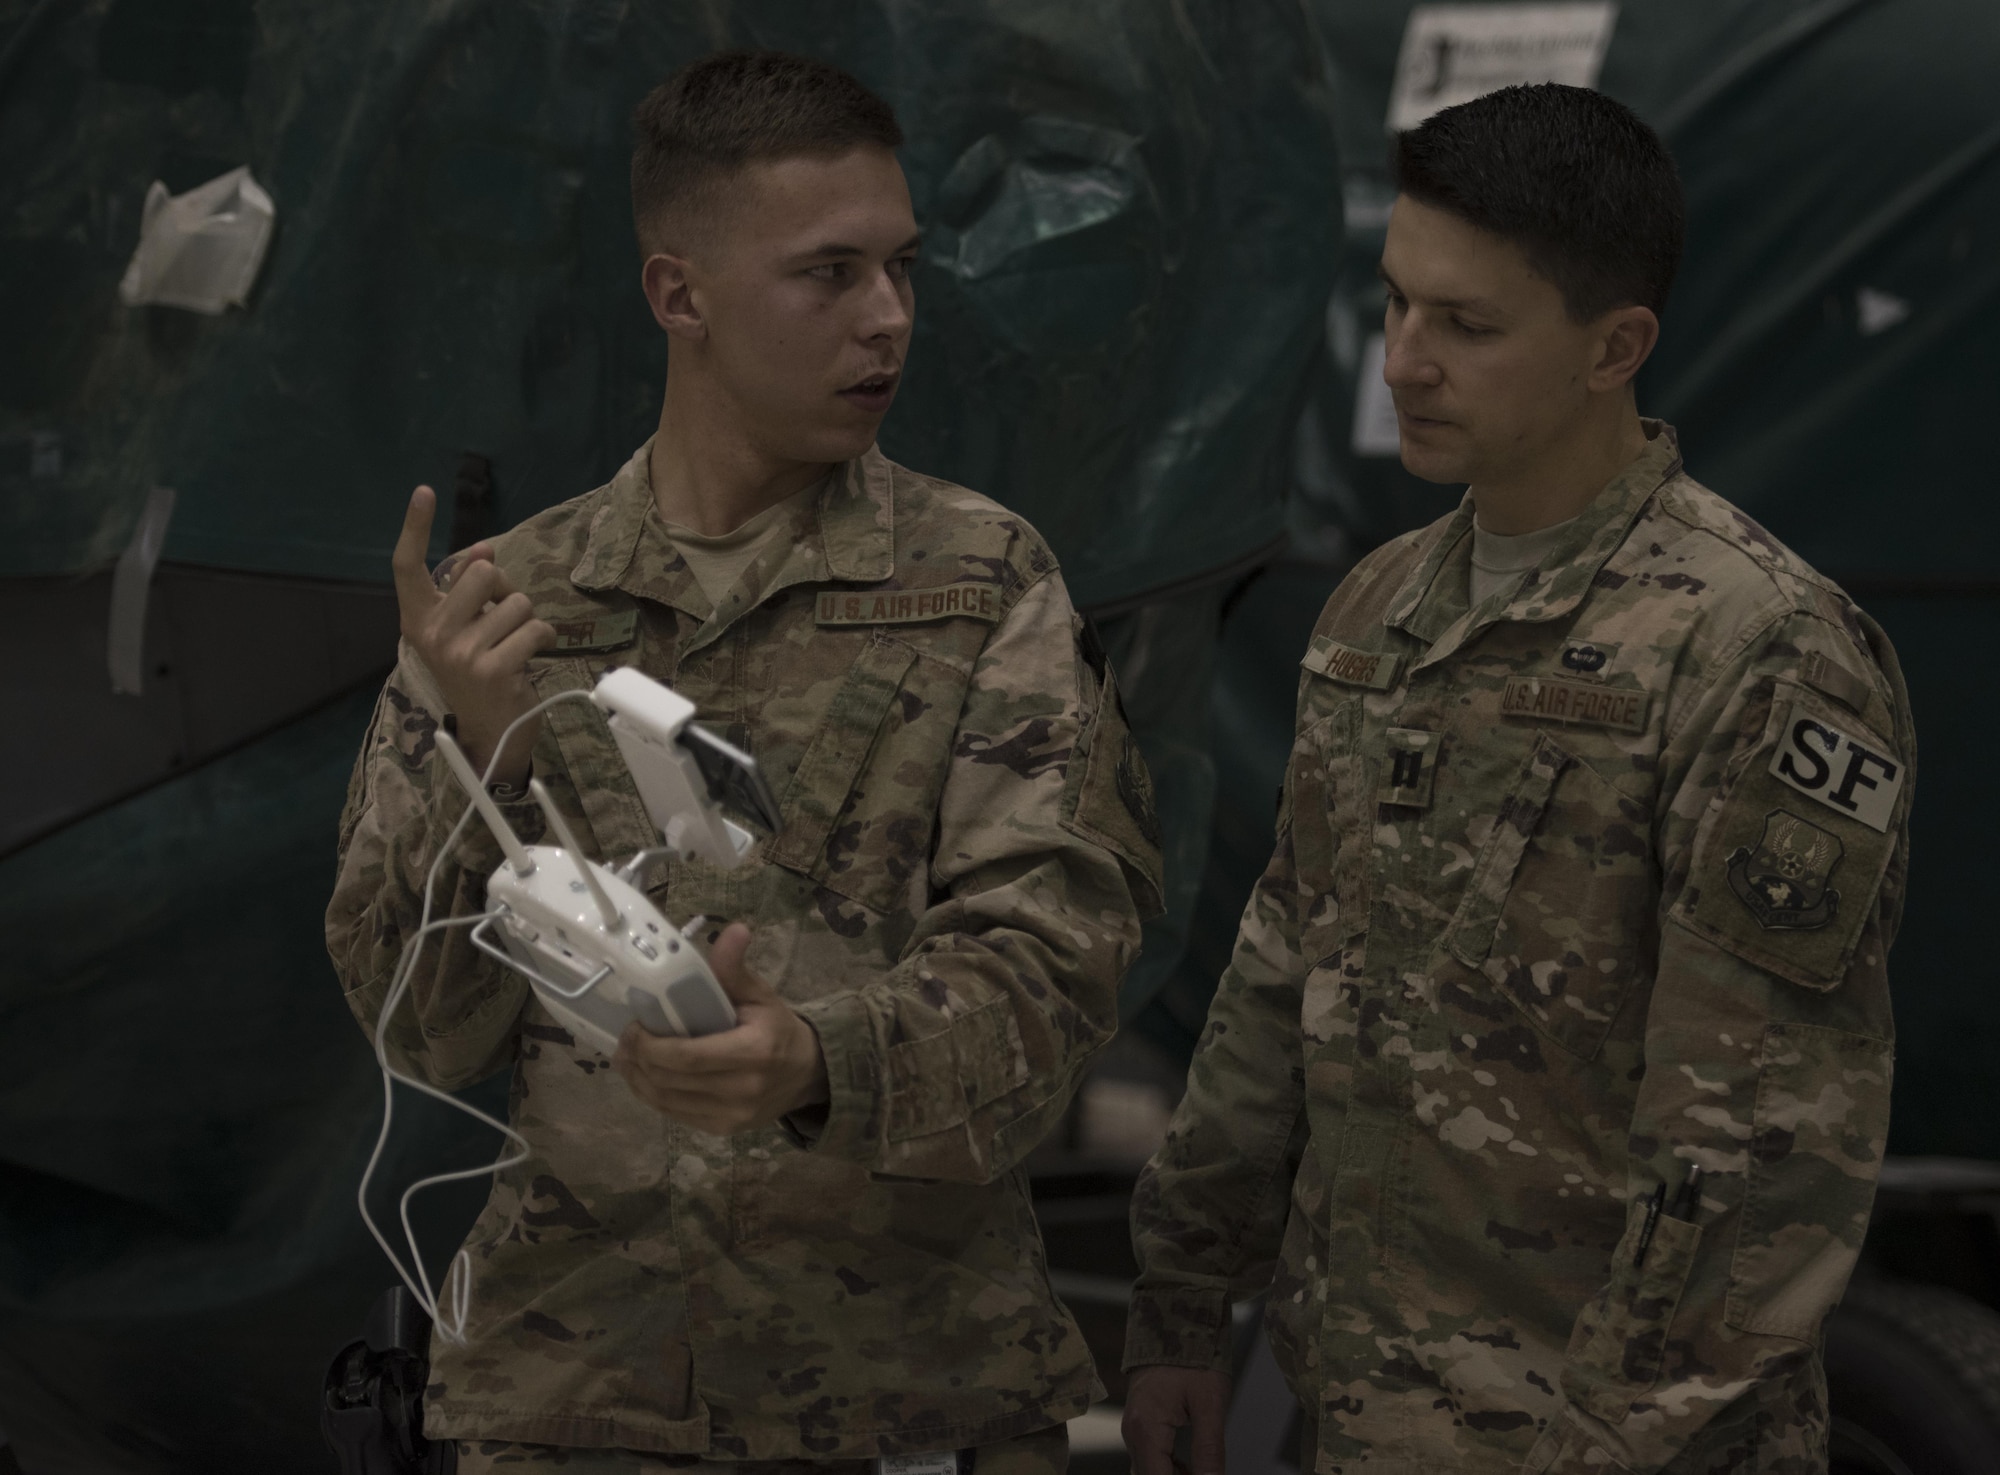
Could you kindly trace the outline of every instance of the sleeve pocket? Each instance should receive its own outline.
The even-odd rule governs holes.
[[[1165,910],[1162,838],[1152,781],[1136,740],[1124,720],[1113,677],[1107,665],[1095,712],[1079,733],[1068,771],[1060,821],[1066,830],[1110,851],[1118,859],[1142,916],[1158,916]]]
[[[1885,1149],[1894,1051],[1889,1041],[1819,1026],[1775,1022],[1765,1027],[1742,1213],[1731,1267],[1725,1317],[1738,1330],[1808,1340],[1816,1338],[1823,1318],[1842,1292],[1859,1254]]]
[[[890,1087],[887,1133],[890,1142],[900,1142],[957,1127],[984,1106],[1028,1081],[1028,1067],[1019,1028],[1007,999],[995,999],[925,1038],[896,1044],[888,1052]]]
[[[1860,731],[1885,751],[1894,750],[1811,691],[1781,679],[1763,738],[1734,776],[1727,793],[1704,818],[1695,841],[1690,878],[1670,914],[1673,921],[1752,965],[1814,991],[1831,991],[1846,977],[1869,919],[1875,914],[1882,880],[1900,834],[1899,825],[1883,831],[1843,814],[1776,776],[1771,769],[1786,725],[1803,717]]]
[[[1700,1226],[1660,1214],[1642,1267],[1632,1266],[1648,1209],[1644,1199],[1628,1204],[1628,1228],[1613,1253],[1611,1281],[1583,1311],[1573,1330],[1562,1380],[1566,1396],[1595,1416],[1613,1425],[1623,1422],[1633,1401],[1647,1393],[1660,1375],[1667,1339],[1703,1232]]]

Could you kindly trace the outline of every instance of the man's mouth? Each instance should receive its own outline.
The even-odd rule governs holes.
[[[893,399],[899,379],[899,371],[891,371],[868,376],[838,393],[855,406],[871,413],[881,413],[887,410]]]
[[[1452,423],[1447,420],[1435,417],[1425,416],[1398,404],[1396,408],[1400,420],[1407,426],[1423,429],[1442,427]]]

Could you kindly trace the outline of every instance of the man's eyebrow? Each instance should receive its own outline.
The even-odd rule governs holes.
[[[1500,309],[1494,304],[1481,298],[1434,298],[1421,298],[1425,305],[1450,310],[1463,310],[1485,316],[1500,316]],[[1376,273],[1381,282],[1394,294],[1408,298],[1408,294],[1395,282],[1383,265],[1377,263]]]
[[[841,242],[827,242],[801,254],[800,260],[837,260],[863,256],[868,254],[862,247]],[[889,255],[896,256],[915,251],[921,245],[921,233],[913,236],[893,250]]]

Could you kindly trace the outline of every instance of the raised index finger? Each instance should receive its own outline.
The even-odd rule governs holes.
[[[419,486],[414,491],[408,505],[402,530],[392,554],[391,564],[399,603],[407,614],[427,609],[438,597],[425,563],[436,504],[435,493],[427,486]]]

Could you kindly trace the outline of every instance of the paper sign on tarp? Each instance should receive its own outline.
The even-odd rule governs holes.
[[[1404,33],[1388,110],[1387,127],[1398,132],[1415,126],[1434,113],[1510,85],[1553,82],[1583,87],[1595,87],[1612,34],[1617,7],[1608,0],[1576,0],[1572,3],[1418,5],[1411,13]]]
[[[267,249],[275,218],[274,203],[245,167],[236,168],[181,195],[171,195],[164,184],[154,180],[145,199],[139,243],[120,283],[119,296],[129,306],[148,304],[170,306],[213,315],[245,304]]]

